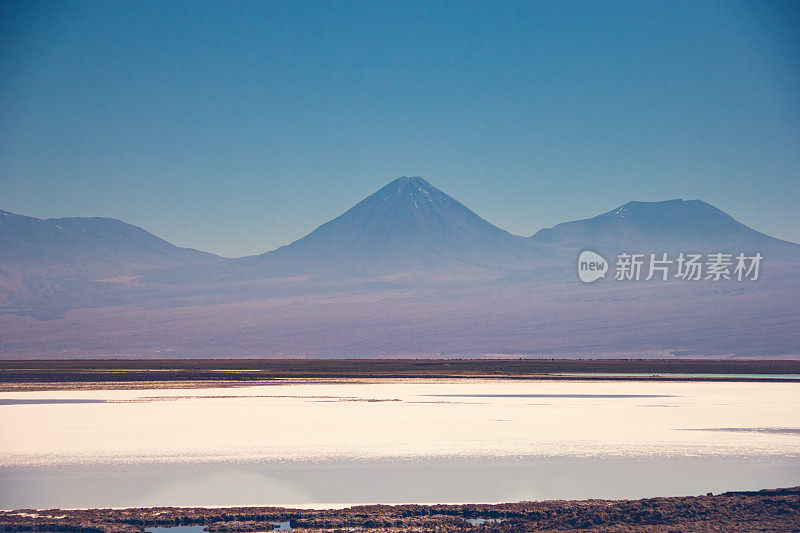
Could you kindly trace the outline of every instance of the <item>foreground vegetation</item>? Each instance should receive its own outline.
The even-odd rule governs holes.
[[[307,510],[266,507],[218,508],[159,508],[60,510],[23,510],[0,512],[0,532],[51,531],[56,532],[79,531],[87,533],[116,532],[141,533],[148,527],[203,526],[208,532],[234,532],[269,531],[278,528],[280,522],[299,532],[345,531],[362,530],[369,532],[432,531],[448,532],[463,531],[615,531],[689,532],[712,531],[796,531],[800,529],[800,487],[754,492],[734,492],[717,495],[626,500],[549,501],[500,504],[436,505],[367,505],[338,510]]]

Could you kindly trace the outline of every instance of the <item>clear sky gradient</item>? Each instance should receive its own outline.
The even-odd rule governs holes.
[[[174,243],[232,256],[260,253],[297,239],[398,176],[420,175],[496,225],[523,236],[563,221],[593,216],[631,200],[704,199],[761,232],[800,242],[800,6],[797,2],[490,2],[369,1],[299,2],[25,2],[0,4],[0,208],[37,217],[110,216],[138,225]]]

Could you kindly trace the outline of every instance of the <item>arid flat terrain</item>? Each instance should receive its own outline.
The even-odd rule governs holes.
[[[644,531],[652,532],[765,531],[800,531],[800,487],[754,492],[736,492],[715,495],[627,500],[544,501],[499,504],[433,505],[368,505],[336,510],[307,510],[270,507],[208,508],[150,508],[63,510],[21,510],[0,512],[0,532],[43,531],[119,532],[140,533],[152,527],[199,526],[210,532],[270,531],[282,525],[301,532],[346,531],[361,530],[369,532],[430,531],[567,531],[608,532]]]

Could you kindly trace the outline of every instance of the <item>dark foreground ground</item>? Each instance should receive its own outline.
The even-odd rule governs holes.
[[[369,532],[430,531],[604,531],[700,532],[707,531],[800,531],[800,487],[693,497],[677,497],[636,500],[597,500],[526,502],[504,504],[361,506],[338,510],[307,510],[265,507],[229,508],[171,508],[60,510],[21,510],[0,512],[0,532],[41,531],[121,532],[140,533],[151,527],[202,526],[208,531],[222,532],[269,531],[286,525],[299,532],[346,531],[361,530]]]
[[[162,388],[272,384],[282,380],[329,379],[456,378],[577,379],[557,374],[572,373],[623,373],[646,374],[642,376],[581,376],[586,380],[632,380],[749,381],[747,377],[735,376],[745,374],[775,375],[770,381],[796,381],[778,377],[783,374],[800,374],[800,360],[700,360],[678,359],[667,360],[605,359],[592,360],[536,359],[471,359],[457,360],[381,359],[214,359],[194,360],[181,359],[177,360],[76,360],[62,361],[46,360],[0,361],[0,391],[25,390],[100,388]],[[715,374],[715,377],[679,376],[664,376],[664,374]]]

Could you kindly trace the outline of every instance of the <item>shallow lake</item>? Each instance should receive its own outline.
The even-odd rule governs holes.
[[[730,373],[726,374],[700,373],[635,373],[593,372],[575,372],[571,373],[550,373],[549,375],[555,376],[574,377],[648,377],[693,379],[700,378],[734,379],[795,380],[800,381],[800,374],[734,374]]]
[[[183,505],[288,505],[320,507],[362,503],[490,502],[556,498],[639,497],[757,489],[800,484],[800,383],[519,381],[515,380],[434,380],[375,383],[315,383],[240,388],[0,393],[0,508]]]

